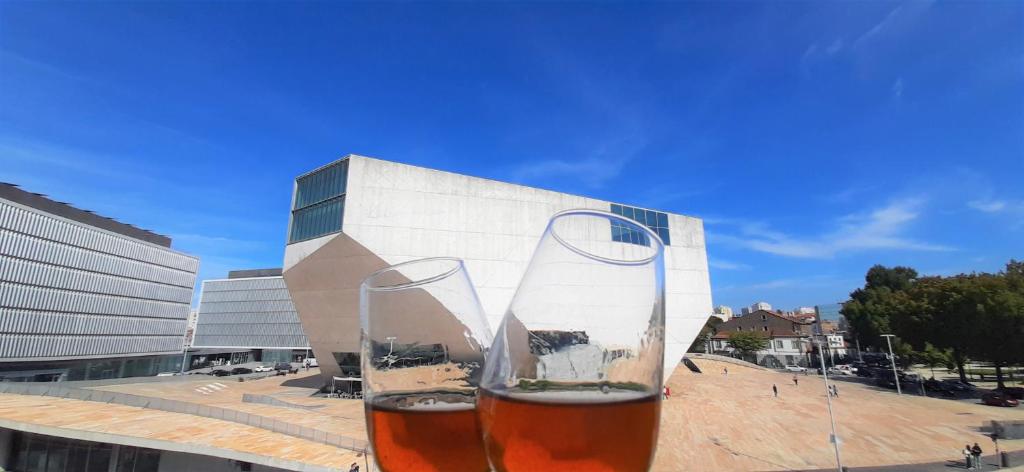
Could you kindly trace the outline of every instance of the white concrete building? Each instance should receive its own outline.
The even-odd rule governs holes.
[[[87,380],[150,375],[179,369],[193,289],[199,259],[171,249],[170,238],[28,192],[10,184],[0,183],[0,379],[7,381]]]
[[[716,307],[715,308],[713,314],[724,322],[726,322],[733,318],[733,312],[732,308],[728,306],[721,305]]]
[[[711,312],[711,297],[702,220],[695,218],[614,204],[610,202],[370,158],[351,155],[297,178],[284,262],[284,278],[306,335],[326,376],[358,370],[359,334],[359,284],[367,274],[392,264],[425,257],[450,256],[464,259],[492,329],[497,328],[550,217],[560,211],[576,208],[616,210],[650,227],[665,240],[666,320],[667,325],[666,370],[673,370]]]
[[[766,302],[760,301],[755,303],[750,306],[750,312],[761,311],[772,311],[772,306]]]
[[[203,281],[199,311],[193,346],[211,352],[217,349],[249,349],[255,359],[265,363],[288,362],[297,361],[308,353],[309,346],[279,269],[232,270],[226,279],[211,279]]]

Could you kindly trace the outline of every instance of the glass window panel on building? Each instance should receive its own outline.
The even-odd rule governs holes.
[[[671,245],[667,213],[630,207],[623,205],[615,204],[611,204],[610,207],[611,212],[633,220],[647,227],[657,234],[665,245]],[[650,245],[646,234],[632,229],[622,228],[618,237],[613,229],[613,241],[629,242],[635,244]]]

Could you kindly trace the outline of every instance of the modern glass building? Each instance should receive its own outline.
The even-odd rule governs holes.
[[[165,371],[177,371],[180,366],[186,325],[199,259],[170,249],[170,238],[31,193],[10,184],[0,184],[0,380],[79,380],[151,375]]]
[[[203,284],[196,330],[192,347],[208,350],[215,348],[248,349],[252,351],[248,359],[264,362],[293,362],[308,355],[309,345],[282,277],[281,269],[236,270],[230,272],[227,279],[205,280]]]
[[[560,211],[576,208],[596,209],[619,214],[648,226],[665,242],[667,369],[674,369],[712,310],[703,227],[700,219],[632,206],[365,157],[351,155],[299,176],[295,180],[283,275],[297,314],[325,376],[357,374],[359,367],[359,285],[365,276],[386,266],[423,257],[446,256],[463,258],[492,329],[497,327],[550,217]],[[611,239],[617,242],[648,245],[647,236],[623,227],[610,227]]]

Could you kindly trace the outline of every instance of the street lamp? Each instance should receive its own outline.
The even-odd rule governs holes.
[[[896,385],[898,394],[901,395],[901,389],[896,367],[895,361],[895,357],[893,353],[892,347],[891,340],[895,335],[889,334],[880,335],[886,338],[888,347],[889,349],[892,368]]]
[[[819,337],[818,341],[819,353],[826,390],[826,395],[832,433],[830,439],[833,444],[837,463],[837,471],[842,472],[843,470],[841,459],[839,444],[839,439],[836,430],[836,425],[833,413],[831,401],[832,396],[830,391],[827,373],[827,369],[824,364],[823,348],[821,339]]]

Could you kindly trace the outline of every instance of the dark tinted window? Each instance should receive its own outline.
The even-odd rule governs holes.
[[[347,187],[347,179],[348,159],[330,165],[297,179],[289,238],[289,243],[306,240],[337,232],[341,230],[344,213],[345,192]]]
[[[665,245],[671,245],[667,214],[651,210],[640,209],[617,204],[611,204],[611,212],[633,220],[649,228],[658,235]],[[649,245],[647,233],[612,223],[612,241],[625,242],[636,244]]]

